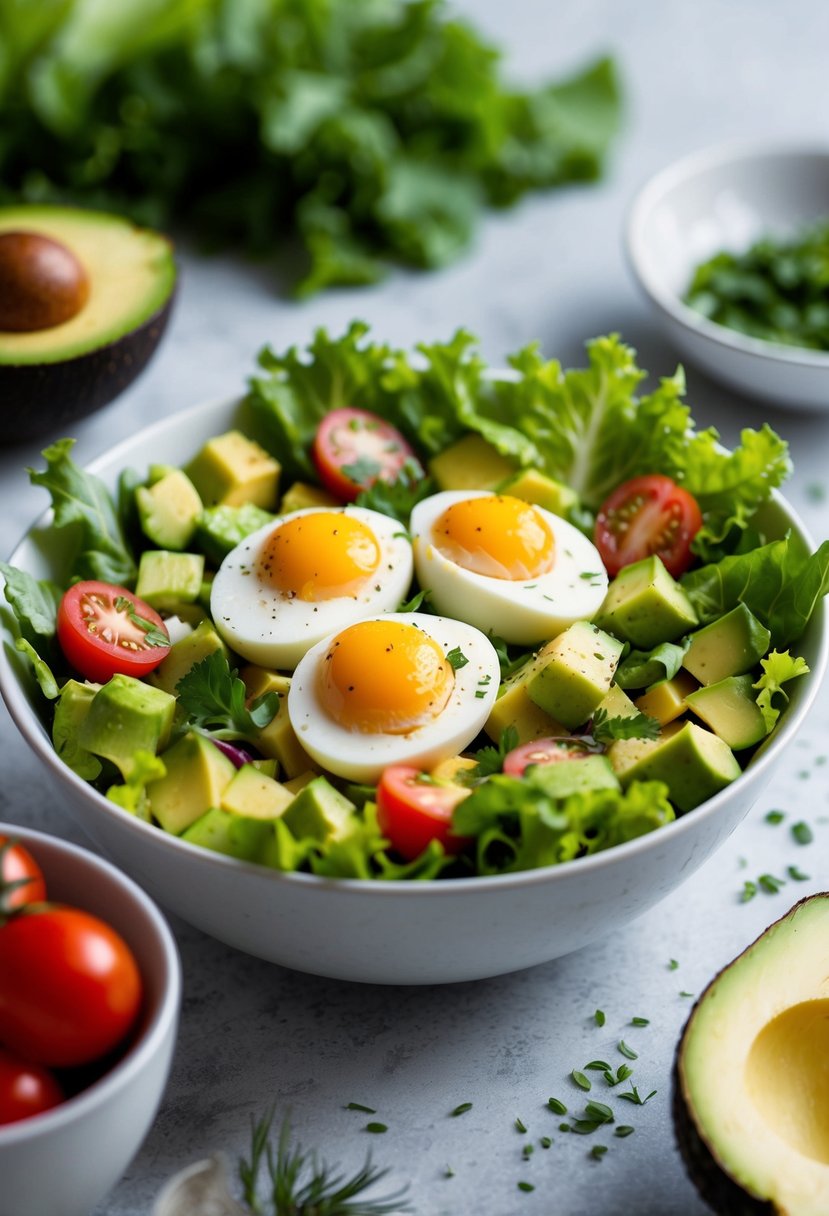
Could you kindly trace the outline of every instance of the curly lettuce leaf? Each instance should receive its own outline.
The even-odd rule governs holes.
[[[811,556],[795,536],[790,535],[743,554],[732,555],[685,574],[680,580],[698,615],[701,626],[710,623],[743,602],[756,617],[770,630],[772,648],[783,650],[801,637],[818,602],[829,590],[829,541],[824,542]]]
[[[789,651],[779,652],[775,650],[761,660],[762,675],[752,686],[759,691],[756,700],[769,733],[773,729],[785,704],[789,699],[783,685],[793,679],[809,673],[810,668],[801,656],[792,656]]]
[[[67,529],[76,548],[70,574],[71,580],[94,579],[120,585],[132,586],[136,575],[135,561],[125,538],[117,510],[108,491],[100,479],[77,466],[70,456],[75,440],[62,439],[44,449],[43,454],[48,466],[44,471],[28,470],[31,483],[45,488],[51,496],[53,511],[53,527],[60,530]]]
[[[487,779],[455,808],[452,828],[459,834],[475,838],[478,874],[510,872],[558,864],[606,849],[661,827],[675,818],[664,783],[633,781],[627,790],[591,790],[561,799],[549,797],[542,780],[531,768],[521,779],[498,774]]]

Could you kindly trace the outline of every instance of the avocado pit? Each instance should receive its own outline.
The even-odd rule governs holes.
[[[0,331],[15,333],[28,333],[55,328],[76,316],[87,302],[90,291],[89,277],[82,264],[72,251],[60,242],[41,233],[22,230],[0,232]]]

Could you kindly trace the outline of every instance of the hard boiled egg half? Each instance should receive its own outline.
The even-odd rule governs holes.
[[[264,667],[292,670],[309,648],[335,631],[361,618],[396,609],[405,597],[413,577],[412,545],[398,521],[371,510],[349,506],[341,508],[309,508],[290,513],[252,533],[225,557],[215,577],[211,592],[211,612],[220,635],[237,654]]]
[[[420,586],[431,593],[430,604],[438,610],[500,636],[507,642],[525,645],[552,639],[576,621],[592,619],[605,597],[609,580],[597,549],[583,534],[565,520],[537,506],[511,496],[484,491],[444,491],[422,500],[412,511],[410,529],[413,536],[415,568]]]
[[[306,751],[326,770],[353,781],[375,782],[387,766],[404,763],[426,768],[466,747],[481,730],[496,698],[500,677],[498,656],[488,638],[472,626],[456,620],[419,613],[390,613],[349,625],[312,647],[298,664],[288,694],[288,715],[293,728]]]

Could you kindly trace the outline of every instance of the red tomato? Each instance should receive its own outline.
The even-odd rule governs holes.
[[[458,852],[466,845],[466,839],[452,834],[451,820],[454,807],[470,792],[460,787],[442,786],[419,780],[425,775],[414,767],[399,765],[384,769],[377,791],[377,813],[379,829],[389,840],[394,850],[407,860],[413,860],[434,840],[438,840],[449,854]]]
[[[68,662],[88,680],[105,683],[116,673],[140,677],[157,667],[169,652],[170,644],[166,628],[161,618],[154,609],[125,588],[97,581],[82,581],[70,587],[61,600],[57,617],[57,632],[59,643]]]
[[[595,542],[609,575],[613,577],[624,567],[653,554],[658,555],[669,572],[676,578],[687,570],[692,561],[691,542],[703,523],[700,509],[693,495],[661,473],[634,478],[622,484],[608,497],[598,513],[595,528]]]
[[[120,935],[98,918],[82,910],[60,905],[46,905],[43,909],[20,913],[0,926],[0,1042],[30,1060],[55,1067],[70,1067],[93,1061],[117,1046],[134,1024],[141,1005],[142,982],[134,956]]]
[[[45,1069],[27,1062],[0,1047],[0,1125],[13,1123],[48,1110],[63,1102],[63,1094],[55,1078]]]
[[[38,903],[46,900],[46,885],[40,866],[25,847],[13,840],[0,835],[0,914],[6,914],[29,903]]]
[[[349,407],[331,411],[318,426],[311,452],[321,480],[332,494],[345,501],[353,501],[360,492],[378,480],[394,481],[407,461],[417,462],[414,451],[394,426],[368,411]]]
[[[550,737],[531,741],[508,752],[503,762],[503,772],[510,776],[521,777],[530,765],[545,765],[564,761],[579,760],[591,754],[589,748],[579,742],[569,738],[560,738]]]

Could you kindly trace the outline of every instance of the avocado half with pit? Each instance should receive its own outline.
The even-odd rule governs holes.
[[[0,442],[12,442],[61,431],[69,424],[110,402],[139,375],[156,349],[168,321],[175,290],[176,268],[171,244],[162,234],[138,227],[116,215],[57,206],[21,205],[0,208]]]
[[[677,1140],[688,1171],[703,1199],[721,1216],[825,1216],[829,1211],[829,893],[820,893],[798,903],[713,980],[697,1002],[687,1022],[675,1058],[673,1107]]]

